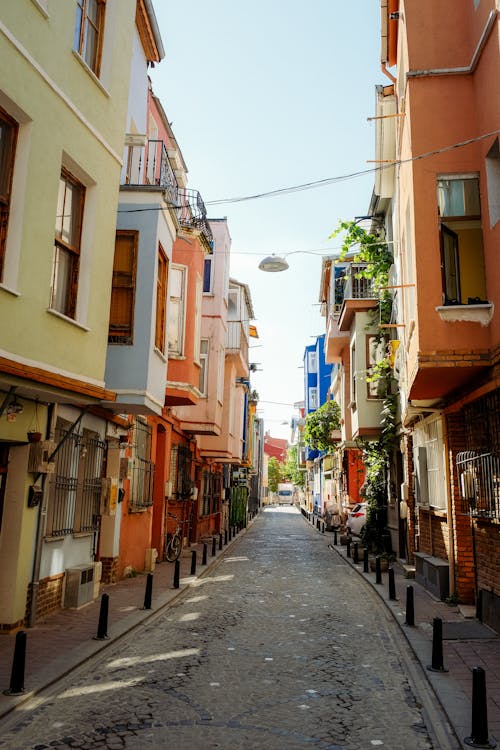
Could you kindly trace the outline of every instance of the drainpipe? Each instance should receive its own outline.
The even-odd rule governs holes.
[[[449,463],[449,458],[450,452],[446,417],[443,418],[443,442],[446,456],[445,467],[448,525],[448,547],[449,551],[448,555],[449,569],[449,595],[452,596],[455,592],[455,555],[454,532],[454,520],[452,512],[451,491],[451,475]]]
[[[382,61],[381,66],[381,70],[395,85],[397,82],[397,78],[391,73],[387,70],[386,63]]]

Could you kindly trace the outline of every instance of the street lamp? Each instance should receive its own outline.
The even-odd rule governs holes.
[[[259,263],[259,269],[263,271],[270,272],[280,272],[288,269],[289,265],[285,258],[274,254],[266,257]]]

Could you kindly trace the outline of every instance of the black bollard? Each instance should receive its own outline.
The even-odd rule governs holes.
[[[353,560],[356,565],[359,561],[359,557],[358,544],[356,541],[353,545]]]
[[[409,585],[406,592],[406,613],[405,624],[409,626],[413,627],[415,623],[414,616],[414,591],[413,586]]]
[[[98,625],[97,634],[93,639],[100,640],[109,638],[107,630],[108,626],[109,598],[109,594],[103,593],[101,598],[100,611]]]
[[[338,544],[338,534],[337,530],[334,530],[334,545],[337,546]]]
[[[394,570],[391,566],[388,570],[389,592],[389,599],[394,602],[397,598],[396,596],[395,579],[395,575]]]
[[[427,667],[430,671],[439,672],[447,672],[443,664],[442,628],[442,619],[435,617],[433,620],[433,630],[432,653],[432,664]]]
[[[381,584],[382,582],[381,560],[380,556],[378,554],[375,559],[376,584]]]
[[[230,526],[228,530],[228,540],[231,541],[232,539],[232,527]]]
[[[25,631],[21,631],[16,634],[14,651],[10,682],[10,686],[8,690],[3,691],[5,695],[18,695],[26,692],[24,686],[25,663],[27,635]]]
[[[197,554],[195,550],[192,551],[191,567],[190,572],[193,576],[196,572],[197,558]]]
[[[351,558],[351,541],[349,540],[347,540],[346,545],[346,553],[348,558]]]
[[[215,535],[212,539],[212,549],[211,556],[214,557],[216,556],[216,538]]]
[[[202,561],[202,565],[207,565],[207,544],[204,544],[203,546]]]
[[[219,550],[222,550],[223,548],[223,536],[221,532],[219,535]]]
[[[145,592],[143,610],[150,610],[152,605],[152,595],[153,577],[153,573],[148,573],[146,583],[146,587]]]
[[[224,531],[224,544],[227,545],[228,541],[228,534],[227,527]]]
[[[180,562],[181,561],[177,560],[175,561],[174,570],[173,587],[174,589],[178,589],[180,585]]]
[[[325,526],[324,522],[322,524],[321,531],[324,535],[325,531]]]
[[[368,573],[369,569],[369,550],[366,548],[364,548],[363,553],[363,571],[364,573]]]
[[[472,723],[471,736],[464,738],[464,742],[468,745],[475,747],[488,748],[492,748],[496,747],[496,742],[489,739],[488,732],[487,705],[485,671],[480,667],[475,667],[473,671],[472,706]]]

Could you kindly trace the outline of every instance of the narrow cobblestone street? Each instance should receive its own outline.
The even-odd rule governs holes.
[[[37,698],[24,704],[0,726],[0,747],[10,750],[44,749],[52,747],[93,749],[172,747],[178,750],[203,748],[292,750],[311,746],[327,750],[362,750],[373,747],[412,750],[440,749],[418,693],[407,674],[408,648],[389,614],[359,575],[336,554],[294,508],[268,508],[228,551],[226,555],[175,602]]]

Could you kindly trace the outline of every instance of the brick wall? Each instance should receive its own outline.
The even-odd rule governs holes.
[[[102,564],[102,571],[101,582],[106,584],[110,583],[114,583],[118,581],[119,577],[119,557],[101,557],[100,560]]]
[[[419,539],[419,551],[439,558],[447,560],[449,555],[449,528],[447,516],[441,511],[436,511],[426,508],[418,508],[418,515]]]
[[[65,573],[43,579],[39,582],[38,591],[37,604],[35,618],[37,620],[62,607],[62,596],[64,579]],[[26,621],[29,621],[30,615],[30,608],[32,584],[28,588],[28,600],[26,616]]]

